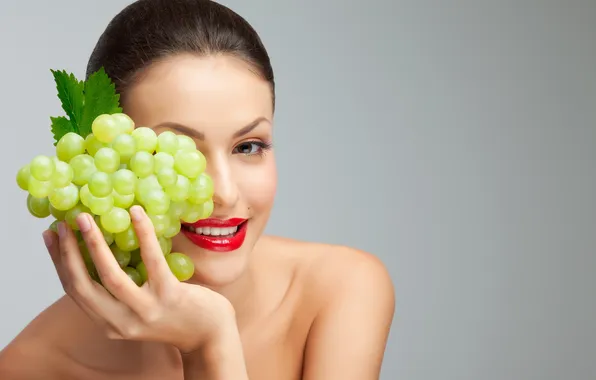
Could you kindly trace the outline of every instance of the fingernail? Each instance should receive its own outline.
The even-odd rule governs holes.
[[[143,211],[141,207],[136,205],[132,207],[131,207],[130,211],[132,219],[138,221],[142,216]]]
[[[91,225],[90,220],[89,221],[90,216],[82,213],[77,216],[77,223],[81,232],[86,232],[90,230],[91,229]]]
[[[58,223],[58,233],[61,238],[64,238],[66,235],[66,222],[64,221],[60,221],[62,222]]]
[[[47,248],[50,248],[53,242],[53,239],[50,231],[44,231],[42,234],[43,239],[45,244]]]

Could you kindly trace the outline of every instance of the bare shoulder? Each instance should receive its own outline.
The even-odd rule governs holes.
[[[117,379],[152,378],[149,373],[156,376],[176,373],[179,359],[173,350],[158,344],[109,340],[87,315],[67,296],[63,296],[43,311],[26,326],[0,353],[0,374],[2,379],[23,379],[40,378],[49,379],[84,378],[92,380]],[[154,364],[161,362],[159,369]]]
[[[306,306],[299,311],[309,310],[311,317],[304,347],[303,380],[319,380],[333,378],[340,378],[346,380],[367,380],[378,379],[384,357],[386,345],[394,316],[395,300],[394,286],[389,273],[383,262],[376,255],[358,249],[342,246],[295,241],[281,238],[269,238],[270,243],[284,259],[293,264],[293,281],[301,290],[302,304]]]
[[[311,244],[312,258],[309,267],[309,278],[315,286],[327,288],[329,296],[336,296],[349,290],[350,294],[354,287],[385,296],[393,297],[393,285],[387,269],[383,262],[374,254],[355,248],[344,246],[324,244]]]
[[[61,337],[65,342],[69,340],[68,335],[78,331],[79,324],[77,320],[76,311],[73,315],[68,298],[62,297],[45,309],[26,326],[0,353],[0,373],[2,378],[17,379],[33,378],[37,375],[44,374],[44,378],[53,379],[64,375],[69,362],[67,353],[60,349],[58,343]],[[70,333],[64,329],[66,325],[70,326]]]
[[[291,268],[294,280],[304,291],[304,297],[308,298],[309,303],[316,302],[327,306],[331,300],[344,299],[348,300],[352,298],[356,301],[363,296],[376,302],[380,309],[392,315],[394,307],[394,285],[386,266],[378,257],[371,253],[358,249],[346,246],[302,241],[279,237],[267,236],[266,241],[271,250],[289,265],[285,266]]]

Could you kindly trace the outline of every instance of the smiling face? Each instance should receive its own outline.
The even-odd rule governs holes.
[[[185,253],[193,259],[195,266],[195,277],[190,281],[213,287],[225,286],[240,278],[246,269],[252,249],[266,226],[274,201],[277,179],[274,155],[271,149],[273,110],[272,94],[268,83],[255,74],[251,67],[240,59],[223,55],[211,57],[178,56],[153,64],[127,92],[123,102],[123,110],[133,118],[137,126],[151,127],[158,133],[168,130],[178,134],[184,134],[194,139],[198,148],[207,158],[207,172],[213,181],[215,190],[213,197],[214,210],[205,227],[183,232],[173,239],[173,251]],[[236,218],[247,220],[237,229],[219,229],[213,227],[225,221],[237,224]],[[200,236],[206,234],[228,234],[234,232],[228,238]]]

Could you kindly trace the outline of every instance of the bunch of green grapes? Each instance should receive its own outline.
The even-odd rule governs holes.
[[[91,214],[104,235],[105,239],[121,268],[140,286],[147,280],[147,273],[139,251],[139,242],[132,224],[129,210],[132,205],[141,205],[150,217],[167,262],[173,274],[181,281],[187,281],[194,274],[194,264],[185,254],[172,252],[172,238],[180,232],[182,223],[192,223],[210,216],[213,210],[213,182],[205,172],[206,160],[190,137],[167,131],[157,134],[152,129],[145,127],[136,128],[133,120],[124,113],[99,115],[92,124],[92,133],[85,137],[72,132],[66,134],[57,142],[54,157],[39,155],[19,170],[16,179],[19,187],[28,192],[27,205],[29,212],[37,218],[55,217],[50,228],[55,230],[58,221],[66,221],[78,234],[80,250],[92,278],[98,281],[97,272],[76,224],[76,218],[82,211]]]

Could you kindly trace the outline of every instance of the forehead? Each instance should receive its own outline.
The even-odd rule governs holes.
[[[195,125],[206,126],[241,126],[259,117],[272,118],[272,94],[268,83],[257,75],[249,65],[240,59],[223,55],[207,57],[199,57],[188,55],[181,55],[156,63],[149,67],[128,91],[124,106],[125,110],[138,124],[149,125],[167,121],[179,122],[191,126]]]

